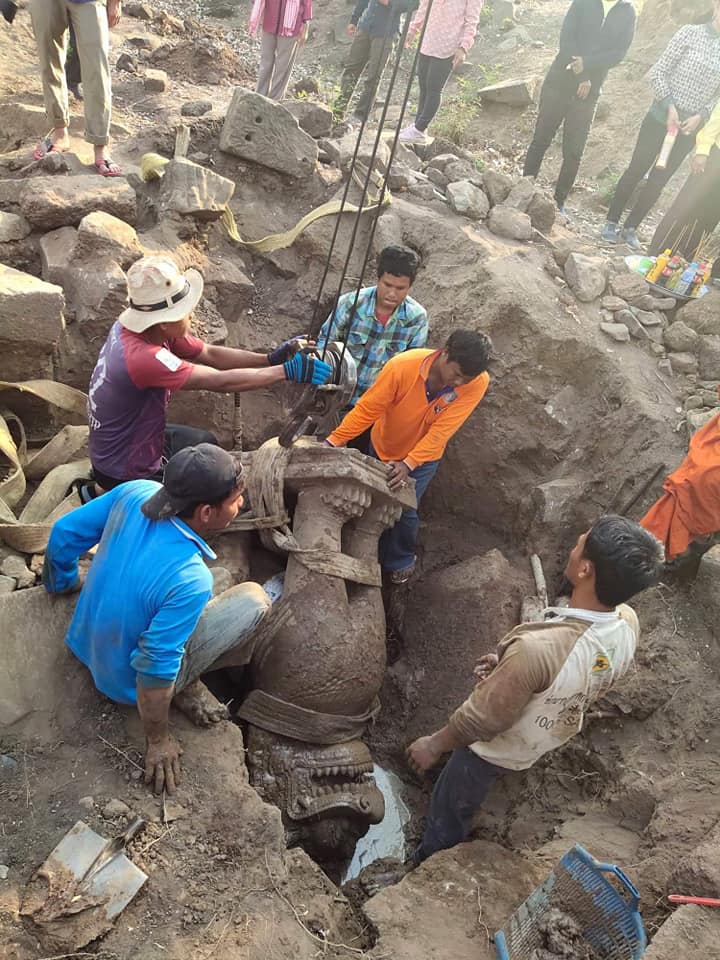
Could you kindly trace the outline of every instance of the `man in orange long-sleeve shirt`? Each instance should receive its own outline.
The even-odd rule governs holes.
[[[467,330],[455,330],[442,350],[415,349],[396,355],[386,364],[375,381],[326,441],[331,446],[343,446],[372,426],[370,453],[390,466],[389,487],[394,490],[404,485],[409,477],[414,480],[418,505],[436,471],[448,441],[472,412],[485,394],[490,380],[487,370],[492,344],[485,334]],[[419,522],[416,508],[404,511],[394,527],[385,532],[380,542],[380,563],[394,584],[406,582],[413,573],[416,559],[415,550]]]

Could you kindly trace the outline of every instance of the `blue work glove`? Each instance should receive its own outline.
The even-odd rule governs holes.
[[[301,337],[296,337],[282,343],[277,347],[267,353],[268,364],[271,366],[283,364],[292,359],[301,347]]]
[[[294,357],[283,364],[285,370],[286,378],[291,381],[318,385],[326,383],[331,379],[332,369],[330,365],[318,359],[303,353],[296,353]]]

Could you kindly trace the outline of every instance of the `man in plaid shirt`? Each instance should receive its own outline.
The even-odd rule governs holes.
[[[358,399],[375,381],[382,367],[395,355],[406,350],[425,346],[428,334],[428,320],[425,308],[408,294],[419,267],[419,258],[415,252],[403,246],[388,246],[381,251],[377,264],[378,285],[362,289],[354,311],[355,291],[347,293],[340,298],[336,309],[323,324],[317,341],[320,348],[328,341],[344,341],[347,335],[347,348],[356,362],[358,370],[357,388],[350,402],[353,407]]]

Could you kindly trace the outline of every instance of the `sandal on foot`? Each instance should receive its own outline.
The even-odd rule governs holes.
[[[104,177],[117,177],[122,175],[122,170],[116,163],[109,158],[105,158],[95,162],[94,166],[97,172]]]
[[[59,148],[56,144],[52,142],[50,138],[46,136],[38,145],[33,153],[33,159],[37,161],[41,160],[51,152],[62,153],[67,152],[65,149]]]

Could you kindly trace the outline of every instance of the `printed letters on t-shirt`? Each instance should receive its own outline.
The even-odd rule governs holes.
[[[176,356],[166,348],[162,346],[155,355],[155,358],[168,369],[173,372],[177,371],[183,363],[182,359]]]

